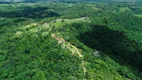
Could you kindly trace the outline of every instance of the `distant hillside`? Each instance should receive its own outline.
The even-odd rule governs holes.
[[[136,0],[111,0],[114,2],[136,2]]]
[[[85,1],[85,2],[89,1],[93,1],[104,2],[137,2],[135,1],[140,2],[141,0],[0,0],[0,2],[24,2],[22,1],[27,2],[32,2],[45,1],[55,1],[59,2],[57,1],[66,2],[84,2]]]

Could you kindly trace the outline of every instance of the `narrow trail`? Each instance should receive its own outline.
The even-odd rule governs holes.
[[[74,48],[80,58],[83,58],[83,56],[76,47],[76,46],[73,45],[68,42],[68,45]]]
[[[67,47],[69,48],[67,48],[70,52],[69,47],[71,47],[75,50],[78,55],[78,58],[79,56],[82,60],[80,61],[82,61],[81,65],[83,69],[84,75],[86,76],[87,69],[86,68],[85,63],[83,59],[83,56],[80,52],[76,47],[77,46],[75,46],[70,43],[66,41],[62,38],[59,37],[54,34],[51,34],[52,37],[57,40],[59,44],[63,44],[67,43]]]

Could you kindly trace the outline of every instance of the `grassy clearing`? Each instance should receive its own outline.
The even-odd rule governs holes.
[[[90,22],[89,18],[87,17],[80,17],[82,18],[70,19],[57,19],[49,22],[49,23],[46,22],[42,24],[40,25],[42,26],[38,26],[41,24],[37,23],[33,23],[23,26],[20,28],[19,27],[20,31],[16,31],[18,32],[14,35],[17,36],[19,36],[23,34],[25,32],[20,32],[22,31],[26,31],[26,33],[35,33],[39,32],[43,30],[47,32],[44,33],[43,31],[42,36],[46,36],[50,33],[48,32],[51,32],[53,27],[60,27],[70,24],[75,23]]]
[[[120,12],[130,11],[130,8],[126,7],[122,7],[121,9],[120,7]]]
[[[141,18],[142,18],[142,14],[137,14],[134,16]]]
[[[59,19],[55,20],[50,23],[52,26],[56,26],[59,27],[69,24],[75,23],[86,22],[90,22],[89,18],[87,17],[81,17],[83,18],[70,19]]]

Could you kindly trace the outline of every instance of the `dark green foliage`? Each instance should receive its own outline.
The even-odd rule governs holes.
[[[141,62],[142,58],[141,56],[133,46],[131,42],[126,38],[128,37],[125,37],[124,32],[115,31],[111,30],[106,26],[94,25],[94,26],[92,30],[92,31],[84,33],[85,34],[80,34],[80,40],[84,42],[85,44],[94,49],[96,49],[103,52],[108,53],[113,53],[108,55],[114,55],[115,59],[119,60],[119,61],[122,65],[124,62],[124,65],[128,65],[128,64],[139,70],[141,70],[142,65]]]
[[[12,18],[41,18],[50,17],[54,17],[59,16],[59,14],[55,12],[50,10],[46,7],[38,7],[34,8],[30,7],[25,7],[21,10],[20,10],[9,12],[0,12],[0,17],[4,17],[5,19],[5,17]]]

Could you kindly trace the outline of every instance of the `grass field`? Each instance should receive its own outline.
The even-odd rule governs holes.
[[[141,18],[142,18],[142,14],[137,14],[134,16]]]

